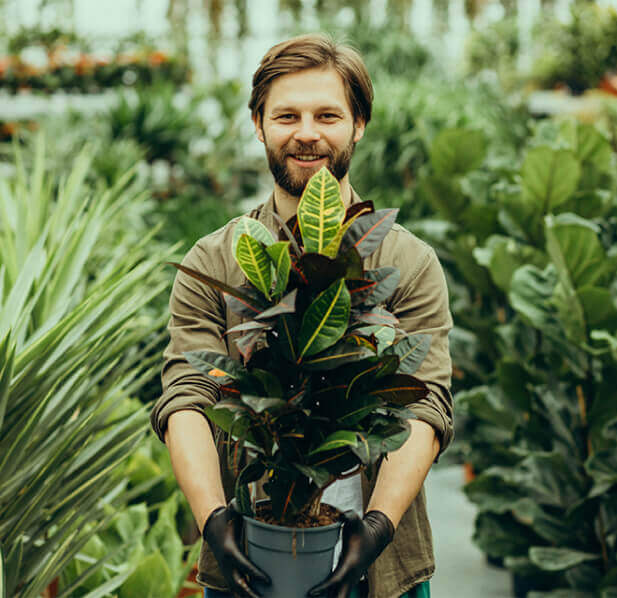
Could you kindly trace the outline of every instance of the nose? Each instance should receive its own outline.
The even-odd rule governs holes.
[[[312,116],[303,116],[300,121],[297,129],[294,135],[294,139],[300,142],[307,143],[318,141],[320,138],[320,134],[316,125],[315,121]]]

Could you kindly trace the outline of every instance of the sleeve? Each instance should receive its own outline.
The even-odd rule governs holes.
[[[417,260],[417,247],[410,247],[398,254],[401,279],[398,287],[392,297],[389,308],[400,321],[399,327],[408,334],[422,333],[431,335],[431,343],[429,351],[420,367],[414,375],[426,383],[429,389],[429,394],[425,399],[408,406],[418,419],[431,425],[436,431],[440,444],[440,456],[453,440],[453,403],[450,389],[452,368],[448,340],[448,334],[452,326],[447,287],[443,270],[433,249],[422,243],[422,257]]]
[[[184,356],[184,352],[205,349],[225,354],[229,353],[223,336],[226,327],[225,307],[221,294],[208,286],[179,271],[176,276],[169,303],[170,317],[168,328],[170,339],[163,355],[164,360],[161,377],[162,385],[162,394],[154,406],[150,416],[152,428],[163,442],[169,416],[176,411],[185,410],[193,410],[203,413],[206,407],[215,403],[220,398],[218,385],[200,374],[189,365]],[[216,249],[207,250],[198,243],[187,254],[182,263],[187,266],[201,271],[215,278],[221,278],[214,265],[222,263],[218,258]]]

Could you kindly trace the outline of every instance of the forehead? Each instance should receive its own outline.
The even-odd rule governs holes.
[[[347,99],[343,79],[334,68],[312,68],[280,76],[273,81],[268,93],[264,106],[264,113],[270,113],[278,109],[310,110],[325,106],[336,106],[348,113],[352,112]]]

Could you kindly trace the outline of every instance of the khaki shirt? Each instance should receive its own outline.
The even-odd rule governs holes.
[[[366,270],[386,265],[397,267],[401,275],[399,285],[385,306],[400,320],[399,328],[407,333],[426,333],[432,335],[430,351],[415,375],[426,383],[430,390],[429,397],[409,407],[417,418],[430,424],[436,431],[443,452],[453,438],[452,399],[450,392],[451,364],[448,347],[448,333],[452,325],[444,274],[433,249],[396,222],[377,250],[363,261]],[[163,393],[151,412],[151,423],[159,438],[163,441],[169,416],[176,411],[189,409],[201,412],[220,398],[217,386],[193,369],[182,356],[185,351],[205,349],[227,354],[241,362],[234,340],[237,334],[223,335],[226,330],[242,322],[240,317],[228,309],[221,293],[178,271],[170,299],[169,343],[164,353],[162,376]],[[431,531],[426,511],[425,496],[423,488],[400,521],[392,541],[368,572],[370,598],[397,598],[416,585],[430,578],[434,571],[434,561]],[[247,280],[232,256],[231,245],[236,217],[223,227],[199,240],[183,259],[184,264],[235,287]],[[204,541],[200,555],[198,581],[211,588],[225,590],[226,586],[213,555]],[[274,200],[272,195],[268,201],[247,213],[269,228],[277,239],[279,228],[273,216]],[[234,481],[226,466],[222,431],[213,429],[220,457],[223,484],[228,501],[233,497]],[[363,474],[363,502],[365,509],[373,487]],[[352,191],[351,203],[361,201]],[[258,487],[258,499],[264,495]]]

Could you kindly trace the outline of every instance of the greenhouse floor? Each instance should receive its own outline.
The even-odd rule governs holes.
[[[430,472],[425,485],[427,496],[429,515],[433,531],[436,571],[431,581],[431,598],[512,598],[510,575],[507,571],[488,565],[484,555],[472,542],[473,526],[476,509],[465,497],[461,490],[464,480],[462,467],[457,465],[437,465]]]

